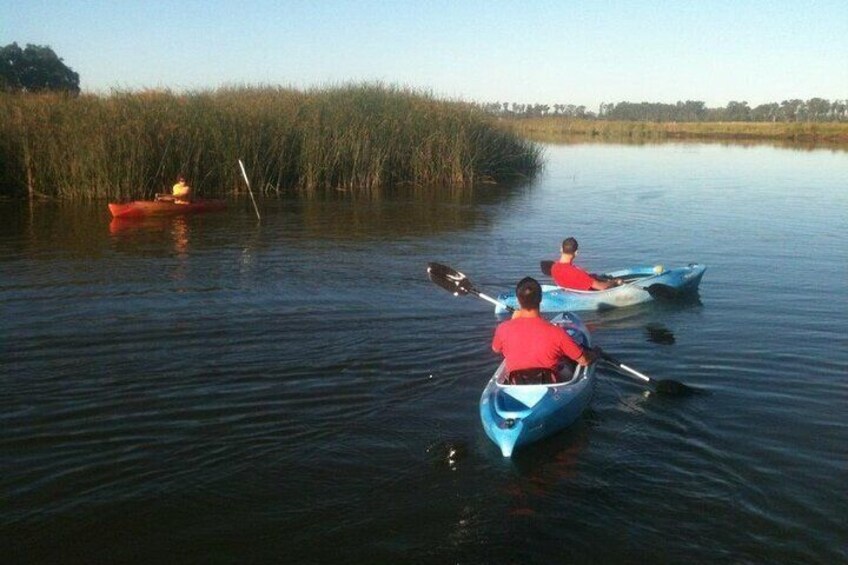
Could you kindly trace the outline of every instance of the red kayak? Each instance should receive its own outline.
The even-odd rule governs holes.
[[[190,202],[180,204],[170,201],[135,201],[128,203],[109,203],[108,207],[113,217],[117,218],[142,217],[158,215],[170,215],[214,211],[226,208],[226,200],[195,200]]]

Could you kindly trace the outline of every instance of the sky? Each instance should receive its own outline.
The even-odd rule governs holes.
[[[848,99],[848,0],[561,1],[365,0],[203,0],[162,1],[104,0],[1,0],[0,5],[0,46],[10,43],[48,45],[79,75],[82,90],[92,92],[168,88],[178,91],[245,85],[280,85],[298,88],[324,87],[353,82],[380,82],[426,91],[444,98],[472,101],[584,105],[595,112],[601,102],[651,102],[704,101],[710,107],[724,106],[730,101],[747,101],[750,106],[794,98]]]

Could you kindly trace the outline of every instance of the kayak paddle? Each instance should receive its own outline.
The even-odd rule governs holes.
[[[609,364],[627,374],[634,376],[641,381],[653,386],[657,392],[673,395],[688,395],[696,392],[696,389],[677,381],[668,379],[657,380],[647,376],[636,370],[622,363],[614,357],[599,349],[601,358]]]
[[[439,286],[450,292],[456,296],[463,296],[469,294],[478,297],[495,305],[503,305],[508,311],[513,312],[514,308],[508,306],[503,304],[497,300],[480,292],[473,286],[468,278],[462,273],[442,264],[430,262],[428,265],[427,273],[430,280]]]
[[[429,279],[437,285],[456,296],[472,295],[496,305],[501,305],[511,312],[515,310],[514,309],[487,295],[476,289],[466,275],[447,266],[430,262],[427,271]],[[680,382],[668,379],[659,380],[653,379],[625,365],[604,351],[598,348],[601,358],[621,371],[637,377],[641,381],[654,386],[656,392],[674,395],[690,394],[696,390]]]
[[[653,298],[660,299],[675,299],[680,297],[680,291],[672,286],[659,283],[655,283],[645,287],[641,287],[650,294]],[[548,276],[552,276],[552,268],[555,262],[550,260],[541,260],[540,265],[542,273]],[[624,283],[626,285],[641,279],[636,278]],[[594,277],[602,280],[608,277],[592,275]]]

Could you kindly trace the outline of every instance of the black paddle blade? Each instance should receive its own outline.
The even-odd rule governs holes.
[[[554,261],[548,260],[541,260],[540,263],[541,272],[547,276],[551,276],[552,268],[554,264]]]
[[[655,283],[648,286],[645,290],[654,298],[658,299],[673,300],[681,297],[681,291],[671,286],[659,283]]]
[[[471,283],[465,275],[447,266],[436,263],[428,263],[428,267],[427,271],[429,279],[435,284],[457,296],[462,295],[467,295],[472,289]]]
[[[698,390],[675,380],[660,380],[655,382],[655,388],[656,392],[666,394],[677,396],[684,396],[694,394]]]

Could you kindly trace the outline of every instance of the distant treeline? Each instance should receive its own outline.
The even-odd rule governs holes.
[[[762,104],[752,108],[745,102],[732,101],[722,108],[708,108],[703,101],[679,101],[675,104],[640,102],[601,103],[598,112],[588,111],[586,107],[569,104],[523,104],[503,102],[485,103],[479,105],[488,113],[503,117],[538,117],[557,116],[593,120],[666,122],[848,122],[848,99],[831,101],[821,98],[812,98],[806,101],[799,99],[784,100],[780,103]]]
[[[0,93],[0,195],[40,197],[121,199],[149,197],[171,185],[178,174],[184,174],[200,197],[245,191],[236,160],[243,158],[255,190],[274,193],[285,191],[304,194],[338,189],[353,194],[372,193],[398,185],[468,187],[483,182],[497,182],[532,176],[542,165],[541,147],[506,128],[498,127],[488,114],[471,104],[438,100],[427,94],[381,85],[365,84],[304,91],[284,88],[232,88],[182,94],[165,91],[116,92],[108,96],[18,93]]]
[[[769,142],[784,144],[823,145],[848,147],[848,122],[653,122],[649,121],[584,119],[551,115],[541,117],[519,118],[501,118],[501,124],[520,135],[539,142],[563,143],[589,141],[620,142],[638,142],[672,140],[711,140]]]

